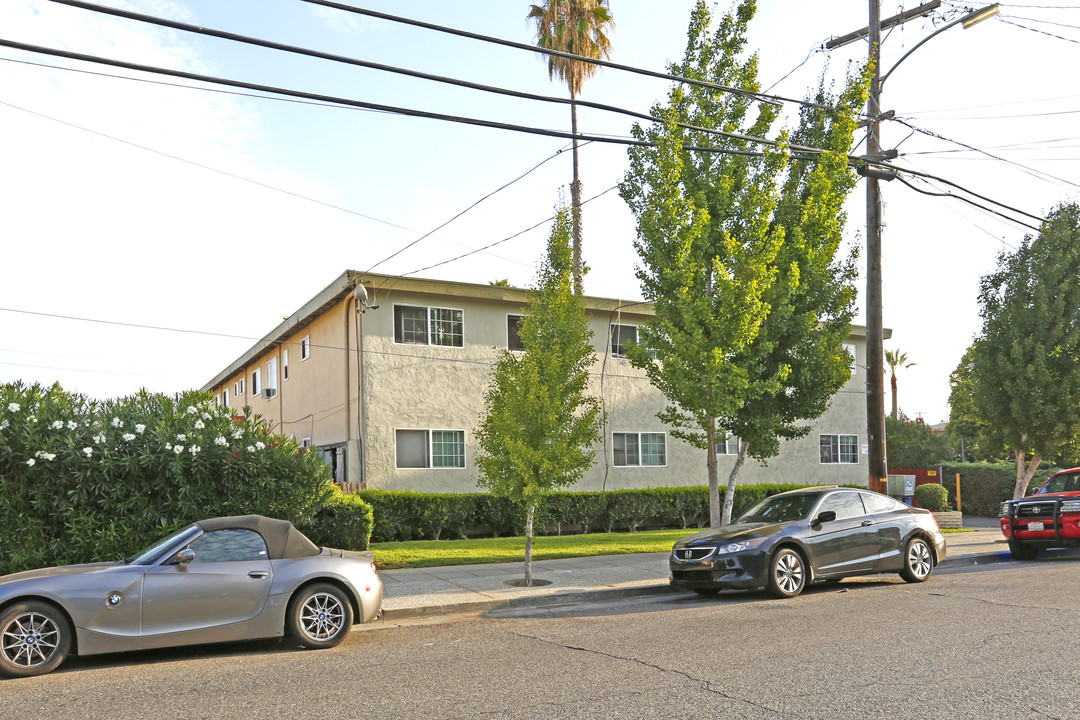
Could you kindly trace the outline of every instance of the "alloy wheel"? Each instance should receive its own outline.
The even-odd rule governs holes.
[[[345,610],[340,600],[332,594],[324,592],[319,592],[311,595],[304,603],[300,610],[299,617],[301,629],[304,635],[312,640],[323,641],[333,638],[341,631],[345,616]]]
[[[912,574],[921,579],[927,577],[931,572],[933,562],[929,547],[923,541],[913,541],[909,546],[907,556],[907,562]]]
[[[781,554],[776,563],[775,570],[775,579],[777,587],[787,595],[794,595],[798,593],[802,586],[804,578],[804,571],[800,557],[797,553],[788,551]]]
[[[13,666],[30,669],[48,662],[55,654],[60,638],[60,630],[52,619],[38,612],[27,612],[14,617],[0,632],[0,645],[5,659]]]

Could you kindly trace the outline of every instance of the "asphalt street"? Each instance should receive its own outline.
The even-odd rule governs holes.
[[[763,593],[724,593],[718,599],[671,593],[444,617],[439,622],[418,619],[354,633],[339,647],[324,651],[299,651],[284,643],[266,642],[75,659],[50,676],[0,682],[0,718],[77,718],[81,720],[213,718],[733,718],[1080,718],[1080,663],[1075,663],[1075,631],[1080,625],[1078,560],[1066,555],[1052,554],[1034,562],[943,567],[925,584],[908,584],[890,575],[846,580],[838,585],[813,586],[794,600],[773,600]]]

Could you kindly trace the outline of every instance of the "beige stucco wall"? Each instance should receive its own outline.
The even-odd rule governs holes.
[[[507,314],[521,314],[525,296],[519,290],[464,286],[465,293],[453,283],[411,283],[371,293],[377,307],[357,317],[351,294],[343,292],[295,326],[212,388],[217,395],[243,373],[249,390],[243,398],[230,397],[232,408],[248,404],[283,434],[321,447],[347,445],[347,481],[366,481],[366,487],[464,493],[478,490],[474,458],[477,447],[474,432],[483,409],[484,394],[497,353],[506,347]],[[596,355],[590,371],[590,392],[601,398],[607,415],[603,440],[595,446],[597,461],[575,489],[595,490],[706,484],[706,454],[673,437],[656,415],[667,401],[629,361],[608,356],[608,323],[641,324],[649,317],[611,301],[595,301],[589,315]],[[867,464],[861,449],[865,442],[865,340],[856,336],[848,341],[856,346],[858,370],[805,438],[784,443],[780,455],[764,466],[751,459],[742,468],[740,482],[789,482],[801,484],[866,484]],[[464,430],[466,468],[396,469],[395,431],[399,429]],[[394,343],[394,305],[452,308],[464,311],[464,348]],[[663,467],[614,467],[612,448],[612,432],[658,432],[666,434],[667,465]],[[820,464],[818,450],[820,433],[855,435],[859,438],[858,464]],[[268,359],[275,356],[282,375],[284,347],[289,351],[289,379],[278,378],[278,397],[268,400],[250,393],[251,370],[261,367],[265,386]],[[721,482],[725,482],[735,458],[721,455],[717,458]],[[311,356],[301,361],[300,341],[310,337]],[[361,373],[364,390],[364,413],[358,413]],[[362,322],[362,349],[356,340]],[[360,444],[367,446],[362,462]]]

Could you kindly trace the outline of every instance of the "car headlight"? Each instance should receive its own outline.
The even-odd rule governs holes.
[[[720,546],[717,550],[717,554],[727,554],[739,552],[754,548],[765,542],[766,538],[755,538],[752,539],[734,542],[726,545]]]
[[[1009,514],[1009,501],[1005,501],[1001,503],[999,510],[999,517],[1007,517]]]
[[[1061,513],[1069,513],[1080,512],[1080,499],[1071,499],[1067,500],[1064,500],[1061,506]]]

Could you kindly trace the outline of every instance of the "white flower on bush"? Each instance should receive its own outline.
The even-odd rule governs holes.
[[[214,441],[215,445],[222,446],[227,446],[229,441],[223,436],[217,436]]]
[[[99,433],[92,438],[95,444],[100,444],[106,441],[105,435]]]
[[[9,422],[6,418],[2,421],[0,421],[0,430],[3,430],[8,428],[9,426]]]
[[[72,420],[67,421],[67,428],[70,430],[76,430],[78,427],[78,423]]]
[[[196,422],[194,427],[197,429],[201,429],[205,428],[205,427],[204,423],[200,420],[196,421]]]
[[[192,406],[188,406],[185,413],[189,414],[194,415],[198,413],[198,412],[196,408]]]
[[[63,421],[58,420],[51,423],[50,427],[57,430],[62,429],[64,425]]]
[[[180,455],[184,450],[184,446],[180,445],[177,445],[173,447],[173,452],[174,450],[175,454]]]
[[[167,451],[168,450],[172,450],[173,446],[169,443],[166,443],[165,447]]]
[[[189,452],[193,455],[194,455],[201,451],[201,447],[196,445],[194,445],[189,448]]]
[[[236,429],[232,434],[233,439],[238,439],[242,438],[243,434],[243,430],[241,429]]]
[[[135,439],[136,437],[137,436],[131,433],[125,433],[122,437],[124,440],[129,442]]]
[[[186,435],[181,433],[182,434],[177,434],[176,439],[182,441],[186,441]]]
[[[8,404],[7,408],[9,412],[18,412],[22,408],[18,403],[12,402]]]
[[[146,428],[146,426],[142,424],[136,424],[135,429],[137,434],[143,434]]]
[[[255,446],[258,450],[262,450],[265,449],[266,445],[260,441],[256,442]]]
[[[111,422],[111,425],[116,428],[117,428],[121,427],[123,423],[119,417],[114,417]]]
[[[32,415],[28,417],[29,422],[36,424],[38,420],[35,415]]]
[[[204,412],[202,416],[203,420],[210,420],[212,419],[212,415],[210,413]]]
[[[42,451],[38,451],[35,453],[35,457],[50,461],[56,458],[55,454]]]
[[[26,461],[27,466],[31,466],[35,465],[36,461],[32,458],[31,458]]]
[[[93,453],[93,451],[92,447],[85,447],[81,450],[87,457],[91,457]]]
[[[245,449],[249,452],[255,452],[255,447],[250,445]]]

